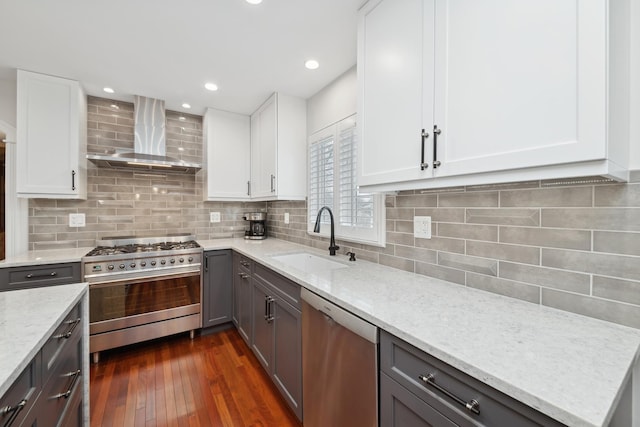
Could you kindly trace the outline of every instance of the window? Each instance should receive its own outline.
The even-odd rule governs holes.
[[[384,212],[383,195],[359,192],[357,184],[357,133],[355,114],[312,135],[309,140],[308,155],[309,167],[308,188],[308,232],[312,233],[319,208],[327,206],[333,211],[336,238],[379,246],[384,246],[384,223],[385,219]],[[330,220],[328,214],[323,213],[322,220],[321,235],[328,236],[330,232]]]

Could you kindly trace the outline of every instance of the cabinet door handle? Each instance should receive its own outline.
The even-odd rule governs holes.
[[[272,310],[272,303],[274,302],[274,298],[270,296],[268,296],[266,300],[267,304],[267,313],[265,318],[267,322],[267,323],[271,323],[274,319],[273,313]]]
[[[75,385],[80,376],[81,370],[76,370],[78,371],[70,372],[66,375],[70,377],[71,377],[71,381],[66,391],[53,396],[53,398],[58,399],[63,398],[67,399],[72,393]]]
[[[249,276],[245,273],[238,273],[238,277],[239,276],[243,279],[247,279],[248,277]]]
[[[247,181],[247,195],[250,196],[251,192],[251,188],[250,181]]]
[[[437,125],[434,125],[434,132],[433,130],[434,135],[433,154],[433,165],[434,169],[440,166],[441,162],[437,160],[437,136],[441,134],[441,130],[439,129],[438,129]]]
[[[268,321],[269,313],[268,314],[269,306],[269,296],[265,296],[265,306],[264,315],[264,319]]]
[[[65,333],[59,334],[54,336],[54,338],[61,339],[66,339],[70,338],[73,332],[82,319],[78,318],[77,319],[71,320],[64,322],[71,326],[70,327]]]
[[[205,267],[205,272],[208,272],[208,256],[205,256],[205,264],[204,269]]]
[[[10,427],[13,423],[17,417],[19,413],[23,410],[27,403],[27,398],[23,398],[19,403],[14,406],[6,406],[0,409],[0,416],[5,416],[3,415],[11,414],[3,426],[4,427]]]
[[[271,191],[272,193],[275,192],[275,175],[271,174]]]
[[[425,131],[425,129],[422,129],[421,134],[421,161],[420,166],[421,170],[424,170],[428,168],[428,163],[425,162],[425,141],[429,136],[428,132]]]
[[[76,191],[75,181],[75,177],[76,173],[75,170],[72,170],[72,190]]]
[[[54,271],[48,274],[43,274],[35,275],[30,273],[25,276],[26,279],[44,278],[49,277],[53,277],[57,276],[57,272]]]
[[[418,378],[427,385],[429,385],[453,400],[460,405],[466,408],[470,412],[479,416],[480,412],[480,405],[478,401],[474,399],[468,402],[465,401],[456,396],[452,393],[435,383],[435,375],[432,373],[426,375],[419,375]]]

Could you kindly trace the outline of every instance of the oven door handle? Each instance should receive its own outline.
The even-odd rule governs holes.
[[[115,275],[103,276],[101,280],[90,280],[90,277],[85,276],[84,280],[88,282],[90,286],[101,285],[111,285],[119,283],[135,283],[146,282],[157,279],[170,279],[187,277],[200,276],[201,274],[200,270],[185,271],[172,274],[162,273],[151,275],[147,275],[138,277],[116,278],[112,277]]]

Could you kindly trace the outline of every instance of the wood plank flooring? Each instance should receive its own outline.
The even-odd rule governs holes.
[[[251,351],[234,328],[211,335],[197,336],[193,341],[185,334],[108,351],[102,353],[100,362],[91,366],[90,383],[91,427],[167,426],[188,427],[246,426],[257,427],[302,427],[297,419],[287,406]]]

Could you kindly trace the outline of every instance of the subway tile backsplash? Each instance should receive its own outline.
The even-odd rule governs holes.
[[[591,177],[411,191],[386,196],[387,244],[385,248],[339,241],[340,252],[354,251],[360,259],[539,304],[640,328],[640,171],[632,171],[630,184],[613,183],[600,177]],[[199,240],[243,235],[245,225],[241,215],[248,211],[268,211],[268,235],[321,249],[327,249],[329,240],[307,234],[307,211],[305,202],[203,202],[202,173],[192,175],[99,168],[88,162],[88,199],[84,201],[34,199],[29,202],[30,250],[95,246],[97,239],[122,235],[163,235],[169,233],[194,233]],[[133,104],[88,97],[88,151],[94,153],[133,148]],[[167,155],[202,163],[202,117],[167,111]],[[415,215],[432,216],[432,240],[413,238],[413,219]],[[86,213],[86,228],[68,227],[68,213]],[[222,213],[221,223],[209,223],[209,214],[214,210]],[[284,212],[290,213],[290,224],[284,224]]]
[[[599,177],[539,181],[430,190],[405,191],[386,197],[387,247],[383,248],[339,241],[340,252],[355,251],[358,258],[539,304],[640,328],[640,171],[633,171],[630,184],[615,183]],[[328,240],[306,234],[306,204],[302,202],[268,202],[269,235],[323,249],[328,247]],[[413,238],[413,215],[427,215],[433,217],[432,240]],[[288,225],[283,222],[284,212],[299,212]]]
[[[113,169],[99,168],[88,161],[88,196],[86,201],[65,200],[33,199],[29,201],[29,246],[31,250],[79,247],[94,247],[97,240],[107,237],[132,235],[143,236],[162,236],[171,233],[190,233],[201,239],[243,236],[246,222],[241,218],[244,212],[258,210],[263,212],[266,208],[266,203],[234,202],[204,202],[202,173],[190,174],[135,171],[130,169]],[[103,153],[118,150],[133,150],[134,141],[133,104],[88,96],[88,142],[87,151],[91,153]],[[167,111],[167,155],[191,162],[202,162],[203,152],[202,117]],[[68,226],[68,213],[86,213],[86,226],[77,228]],[[209,212],[221,212],[221,223],[209,223]]]

